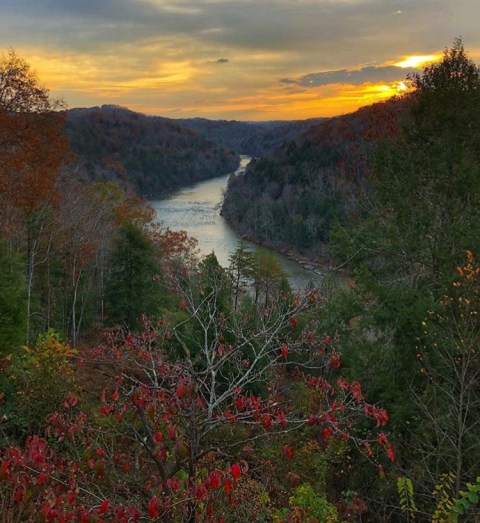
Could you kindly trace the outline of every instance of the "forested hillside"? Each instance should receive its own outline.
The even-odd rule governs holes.
[[[218,145],[235,150],[237,153],[255,157],[263,156],[278,148],[285,142],[291,140],[301,133],[322,120],[322,118],[314,118],[296,121],[281,121],[249,122],[218,120],[210,120],[201,118],[175,120],[181,125],[193,129]]]
[[[295,251],[312,258],[325,252],[329,239],[332,226],[336,221],[343,221],[346,214],[358,197],[372,163],[372,151],[378,138],[396,131],[397,121],[408,102],[408,99],[399,99],[363,108],[354,113],[325,120],[283,145],[272,153],[251,162],[244,175],[231,178],[222,211],[227,220],[242,234],[255,240],[278,249]]]
[[[345,215],[344,224],[336,227],[331,237],[335,255],[351,272],[355,287],[337,299],[330,309],[332,323],[342,339],[343,355],[350,377],[362,378],[367,395],[372,394],[388,407],[400,454],[404,455],[400,469],[414,484],[409,495],[404,491],[405,512],[423,521],[431,492],[435,492],[438,504],[432,521],[478,521],[478,507],[467,517],[468,500],[478,503],[480,448],[480,398],[479,394],[480,366],[479,282],[480,218],[480,68],[467,56],[460,39],[451,48],[445,51],[442,60],[425,68],[422,74],[411,77],[413,91],[409,96],[410,103],[402,118],[397,132],[378,141],[365,188]],[[448,508],[440,506],[442,496],[455,510],[455,515],[446,515]],[[478,485],[462,489],[462,483],[476,479]],[[463,506],[455,505],[456,498],[466,499]]]
[[[175,188],[235,170],[239,160],[237,154],[231,149],[226,149],[215,144],[199,134],[165,118],[146,116],[117,106],[104,106],[88,109],[73,109],[68,111],[65,129],[73,149],[80,161],[80,171],[89,181],[115,181],[125,188],[132,188],[140,195],[150,197]]]

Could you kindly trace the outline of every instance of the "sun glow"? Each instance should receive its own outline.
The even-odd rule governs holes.
[[[272,53],[261,53],[249,55],[248,59],[229,53],[229,66],[220,66],[215,62],[202,55],[191,60],[181,54],[177,55],[168,41],[163,53],[156,48],[150,50],[140,63],[131,59],[127,48],[122,60],[115,60],[113,55],[106,54],[93,60],[88,54],[75,56],[58,54],[45,56],[32,49],[23,50],[30,58],[33,68],[39,71],[39,76],[51,88],[53,97],[64,98],[70,107],[100,105],[104,103],[118,103],[143,113],[174,117],[196,116],[245,120],[296,119],[318,116],[333,116],[353,111],[362,106],[381,101],[408,91],[410,87],[402,79],[404,71],[398,68],[398,77],[389,81],[367,82],[359,84],[343,82],[314,86],[287,85],[277,82],[263,86],[265,71],[271,68],[272,74],[277,74],[276,63],[285,57]],[[436,55],[404,57],[404,61],[394,65],[423,63],[427,60],[436,59]],[[245,64],[249,67],[250,75],[246,78],[242,72]]]
[[[441,57],[441,55],[420,55],[416,56],[409,56],[405,57],[402,61],[395,63],[394,65],[401,68],[416,68],[428,63],[438,61]]]

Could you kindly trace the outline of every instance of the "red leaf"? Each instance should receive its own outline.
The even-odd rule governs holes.
[[[385,444],[389,444],[388,438],[384,432],[381,432],[377,437],[377,441],[379,445]]]
[[[231,482],[227,479],[226,479],[224,483],[224,490],[226,494],[229,494],[231,492],[232,486]]]
[[[14,495],[14,499],[16,503],[20,503],[23,499],[24,495],[22,490],[18,489],[16,489]]]
[[[99,514],[103,514],[107,511],[110,504],[110,501],[107,499],[102,502],[102,503],[99,510]]]
[[[293,454],[294,454],[293,450],[290,446],[286,445],[285,445],[283,449],[285,455],[289,460],[293,458]]]
[[[177,398],[181,398],[186,394],[187,390],[186,386],[182,384],[178,386],[176,393]]]
[[[197,500],[201,500],[207,498],[208,496],[208,492],[205,486],[203,484],[196,487],[195,488],[195,497]]]
[[[329,363],[331,368],[335,369],[340,367],[340,357],[337,353],[333,353],[330,357]]]
[[[119,398],[119,394],[118,390],[116,390],[112,392],[111,396],[111,400],[113,401],[117,401]]]
[[[322,431],[322,438],[325,440],[329,440],[333,433],[332,429],[328,428],[324,428]]]
[[[235,479],[239,479],[241,476],[241,469],[240,464],[236,463],[231,466],[231,473],[233,478]]]
[[[289,350],[287,345],[284,345],[283,344],[281,354],[282,352],[282,357],[285,359],[287,359],[287,357]]]
[[[65,409],[68,409],[76,406],[78,402],[78,397],[77,399],[76,395],[71,392],[68,392],[64,399],[64,401],[63,405]]]
[[[350,387],[350,391],[355,400],[359,403],[364,400],[364,396],[363,396],[361,388],[361,384],[357,381],[356,381],[352,383]]]
[[[168,434],[170,439],[173,441],[176,439],[176,429],[175,425],[169,424],[167,427]]]
[[[214,470],[211,474],[209,480],[210,486],[215,490],[216,490],[221,487],[221,482],[223,474],[220,470]]]
[[[155,518],[159,516],[160,515],[159,504],[158,498],[155,495],[150,501],[148,505],[148,511],[149,515],[151,518]]]
[[[6,476],[10,475],[9,474],[9,470],[10,460],[7,460],[3,462],[2,467],[2,474]]]
[[[271,426],[271,418],[269,414],[264,414],[262,418],[262,423],[265,428],[270,428]]]
[[[391,444],[389,444],[387,448],[387,454],[391,462],[394,462],[395,460],[395,453],[394,446]]]
[[[297,319],[294,317],[292,317],[290,321],[291,325],[292,328],[295,329],[297,325]]]

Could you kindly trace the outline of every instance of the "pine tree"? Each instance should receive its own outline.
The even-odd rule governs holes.
[[[107,309],[111,324],[122,324],[131,329],[138,328],[142,314],[153,315],[158,314],[161,303],[161,291],[158,283],[154,281],[154,277],[160,274],[160,266],[155,262],[152,244],[139,227],[132,223],[128,223],[122,227],[111,262],[111,275],[107,285],[106,294]]]

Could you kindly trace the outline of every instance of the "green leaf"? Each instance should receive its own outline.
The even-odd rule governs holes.
[[[473,503],[477,504],[479,500],[479,497],[477,493],[473,492],[472,492],[468,494],[468,499]]]

